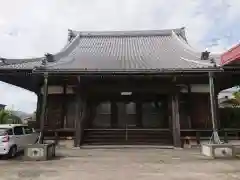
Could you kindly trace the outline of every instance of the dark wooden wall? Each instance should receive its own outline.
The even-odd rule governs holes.
[[[209,94],[207,93],[192,93],[188,96],[187,94],[181,94],[179,110],[180,112],[180,125],[181,129],[187,129],[191,128],[196,129],[201,129],[210,128],[212,127],[211,122],[210,105],[210,101]]]
[[[64,95],[60,94],[52,94],[48,95],[47,111],[45,121],[45,127],[48,128],[52,129],[65,128],[74,128],[75,126],[75,112],[76,108],[75,101],[75,96],[73,95],[66,95],[64,98]]]
[[[191,93],[192,106],[191,104],[192,114],[192,128],[198,128],[202,129],[207,128],[212,128],[211,120],[210,107],[210,101],[209,94],[199,93],[193,93],[192,95]]]
[[[186,95],[182,95],[180,101],[180,125],[181,129],[185,129],[192,128],[198,129],[211,128],[210,111],[210,106],[209,95],[206,93],[191,93],[190,98],[190,104],[188,104],[188,100]],[[69,94],[65,97],[60,94],[53,94],[48,96],[47,111],[47,117],[45,120],[45,127],[50,129],[67,128],[75,128],[75,118],[76,102],[74,94]],[[105,101],[105,106],[100,105],[97,109],[97,114],[92,123],[99,126],[98,122],[104,122],[110,125],[111,117],[111,112],[110,101],[107,105]],[[143,105],[142,116],[143,114],[143,123],[150,118],[155,118],[156,114],[152,113],[148,113],[148,111],[143,108],[148,104]],[[109,110],[100,109],[99,110],[100,106],[108,109]],[[102,119],[100,121],[97,119]],[[161,117],[162,120],[164,117]]]

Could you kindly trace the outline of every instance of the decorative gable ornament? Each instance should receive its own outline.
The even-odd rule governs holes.
[[[201,60],[208,60],[210,55],[210,52],[206,51],[205,51],[201,53]]]
[[[46,52],[45,57],[48,63],[49,62],[54,62],[55,60],[53,55],[49,53],[47,53]]]
[[[73,32],[73,31],[69,29],[68,30],[68,42],[71,42],[73,38],[74,39],[76,36]]]

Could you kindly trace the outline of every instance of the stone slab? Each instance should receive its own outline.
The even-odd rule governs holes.
[[[236,157],[236,154],[234,145],[230,144],[201,144],[201,153],[206,156],[214,158],[232,158]]]
[[[52,144],[32,144],[27,146],[24,150],[24,160],[29,161],[45,161],[51,159],[55,156],[55,152],[56,148],[54,143],[50,143]]]

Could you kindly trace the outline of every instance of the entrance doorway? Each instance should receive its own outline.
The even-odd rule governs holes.
[[[136,104],[137,103],[131,102],[118,102],[117,105],[118,109],[117,116],[117,127],[123,129],[131,128],[135,128],[139,127],[136,125],[138,124],[137,121]]]
[[[172,134],[169,127],[168,119],[167,98],[163,98],[155,99],[155,101],[149,99],[133,100],[129,99],[124,101],[112,101],[104,102],[99,105],[97,109],[97,114],[91,125],[92,126],[85,130],[85,143],[90,144],[137,144],[172,145]]]

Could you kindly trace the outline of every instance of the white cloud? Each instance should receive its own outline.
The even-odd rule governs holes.
[[[177,27],[186,26],[189,39],[191,44],[199,48],[203,48],[200,42],[203,38],[215,24],[215,20],[219,17],[227,17],[229,22],[240,15],[239,11],[240,5],[239,1],[235,0],[230,0],[226,3],[222,0],[215,0],[204,4],[205,0],[198,0],[194,1],[190,0],[140,0],[104,0],[100,1],[96,0],[71,0],[71,2],[66,0],[24,0],[23,3],[17,3],[13,8],[10,4],[14,5],[17,0],[9,0],[5,3],[6,0],[2,0],[1,7],[6,11],[0,12],[0,16],[3,22],[8,22],[4,29],[4,33],[0,37],[1,42],[5,42],[4,44],[5,48],[0,49],[1,56],[17,57],[40,56],[46,52],[55,52],[59,51],[66,41],[66,30],[69,28],[80,30],[115,30],[138,29],[156,29]],[[226,12],[212,12],[212,16],[209,18],[210,13],[203,10],[208,6],[212,9],[217,11],[231,9]],[[15,53],[9,52],[15,48]],[[8,12],[9,16],[3,15]],[[14,14],[10,13],[12,8]]]
[[[12,86],[6,83],[1,82],[0,85],[0,103],[3,104],[7,105],[7,108],[18,110],[31,113],[36,110],[36,104],[37,98],[35,94],[31,92],[24,90],[21,88],[14,86]]]
[[[16,57],[20,58],[37,56],[41,56],[47,52],[53,53],[58,51],[63,47],[66,42],[68,28],[79,30],[122,30],[145,29],[150,29],[173,28],[185,26],[187,29],[187,36],[193,47],[204,49],[207,44],[204,40],[207,36],[214,34],[214,28],[217,29],[224,27],[222,19],[225,24],[232,24],[235,20],[240,18],[240,0],[216,0],[212,1],[202,0],[117,0],[47,0],[0,0],[0,56],[5,57]],[[29,101],[31,105],[30,99],[24,99],[31,96],[23,93],[21,98],[14,99],[10,96],[6,95],[10,100],[8,101],[20,107],[28,107],[22,102]],[[220,51],[230,45],[224,38],[220,38],[212,48],[215,51]],[[14,93],[14,91],[5,91],[5,94]],[[1,85],[0,90],[7,87]]]

